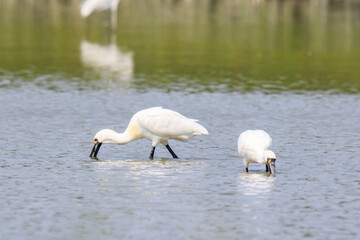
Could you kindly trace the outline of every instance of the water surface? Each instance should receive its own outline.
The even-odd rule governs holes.
[[[0,90],[4,98],[13,100],[6,103],[2,102],[1,135],[5,136],[2,140],[1,175],[1,193],[3,201],[1,208],[1,237],[5,239],[81,238],[93,239],[106,238],[165,239],[175,236],[179,239],[200,238],[233,239],[241,238],[258,239],[299,238],[310,237],[321,239],[331,236],[335,239],[355,239],[359,233],[359,165],[355,164],[360,143],[357,120],[360,116],[358,96],[316,94],[312,95],[213,93],[194,94],[172,93],[122,93],[107,91],[63,92],[57,93],[47,90],[30,89]],[[212,135],[197,137],[187,143],[171,142],[174,151],[180,156],[179,160],[171,159],[166,149],[159,147],[153,161],[146,159],[152,147],[149,141],[141,140],[122,146],[107,145],[101,148],[98,161],[87,158],[92,146],[92,137],[96,131],[106,127],[121,131],[125,127],[134,110],[161,104],[176,110],[190,117],[201,119],[202,123]],[[250,164],[250,173],[246,174],[236,151],[236,141],[241,130],[261,128],[268,131],[274,139],[273,149],[277,154],[277,173],[275,177],[264,174],[264,166]]]

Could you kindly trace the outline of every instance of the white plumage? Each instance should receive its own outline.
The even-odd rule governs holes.
[[[82,16],[85,17],[87,17],[92,14],[91,13],[95,11],[99,11],[107,9],[111,9],[113,13],[114,12],[115,12],[120,1],[121,0],[85,0],[82,5],[80,11]]]
[[[243,160],[247,172],[248,170],[248,163],[255,163],[266,164],[266,170],[275,170],[275,162],[276,158],[275,154],[271,151],[269,149],[271,145],[272,141],[271,137],[265,131],[261,130],[248,130],[242,133],[241,133],[238,139],[238,151],[240,156]],[[273,169],[271,168],[273,164]]]
[[[94,137],[94,146],[90,155],[90,157],[96,157],[98,151],[102,143],[126,144],[127,143],[141,138],[145,138],[152,141],[152,150],[150,154],[150,158],[153,158],[155,148],[159,143],[163,144],[167,148],[174,158],[178,158],[177,157],[168,144],[168,139],[173,139],[181,141],[186,141],[192,137],[197,135],[208,134],[208,132],[204,127],[197,123],[197,120],[187,118],[184,116],[174,111],[160,107],[153,107],[137,112],[131,119],[125,132],[119,133],[109,129],[100,130]]]
[[[102,84],[107,83],[111,87],[120,87],[129,88],[133,79],[134,64],[133,53],[129,51],[125,51],[121,49],[114,43],[107,45],[101,45],[84,41],[81,42],[80,48],[81,56],[81,60],[84,66],[90,67],[97,73],[99,78],[102,80]]]
[[[108,9],[112,10],[111,11],[111,25],[114,30],[116,28],[117,20],[117,10],[120,0],[85,0],[82,5],[80,10],[81,16],[85,18],[92,14],[95,11],[100,11]]]

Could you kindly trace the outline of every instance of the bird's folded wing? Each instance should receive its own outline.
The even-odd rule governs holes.
[[[139,125],[145,130],[155,135],[160,136],[174,136],[189,135],[193,135],[197,130],[197,124],[192,120],[178,116],[171,116],[161,115],[157,116],[153,115],[151,116],[143,116],[138,118]]]

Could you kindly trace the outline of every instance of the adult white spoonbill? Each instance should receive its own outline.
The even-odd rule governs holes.
[[[275,164],[276,158],[275,154],[268,149],[271,145],[272,141],[271,137],[265,131],[261,130],[248,130],[242,133],[241,133],[238,139],[238,151],[240,156],[243,160],[247,173],[248,171],[248,163],[260,163],[266,165],[266,172],[270,171],[270,174],[275,174]]]
[[[156,146],[160,143],[164,145],[171,154],[173,158],[178,158],[177,156],[170,147],[168,143],[168,139],[173,139],[181,141],[186,141],[192,137],[197,135],[208,134],[208,131],[201,125],[197,123],[197,120],[187,118],[179,113],[171,110],[160,107],[153,107],[137,112],[131,119],[126,130],[122,134],[109,129],[105,129],[98,132],[94,137],[94,145],[91,152],[90,157],[96,157],[100,148],[103,143],[110,143],[122,145],[141,138],[145,138],[152,141],[152,149],[149,158],[153,159]]]
[[[85,18],[89,16],[92,12],[97,11],[99,11],[107,9],[111,9],[112,18],[111,20],[113,29],[116,25],[117,19],[117,10],[120,0],[85,0],[82,5],[80,10],[81,16]]]

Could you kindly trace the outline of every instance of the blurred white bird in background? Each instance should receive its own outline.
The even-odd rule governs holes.
[[[241,133],[238,139],[238,152],[240,156],[243,160],[247,173],[248,171],[248,163],[258,163],[266,165],[266,172],[270,171],[270,174],[275,174],[275,164],[276,158],[275,154],[268,149],[271,145],[272,141],[271,137],[265,131],[261,130],[248,130],[242,133]]]
[[[187,118],[179,113],[171,110],[160,107],[153,107],[137,112],[131,119],[126,130],[122,134],[109,129],[105,129],[98,132],[94,137],[94,145],[91,152],[90,157],[96,157],[100,148],[103,143],[109,143],[122,145],[141,138],[145,138],[152,141],[152,149],[149,158],[153,159],[156,146],[160,143],[165,146],[174,158],[178,158],[168,144],[168,140],[172,139],[184,142],[197,135],[207,135],[208,131],[201,125],[197,123],[197,120]]]
[[[108,9],[112,10],[111,11],[111,25],[113,30],[116,29],[117,21],[117,10],[120,0],[85,0],[82,4],[80,11],[82,17],[86,18],[90,15],[95,11],[100,11]]]

